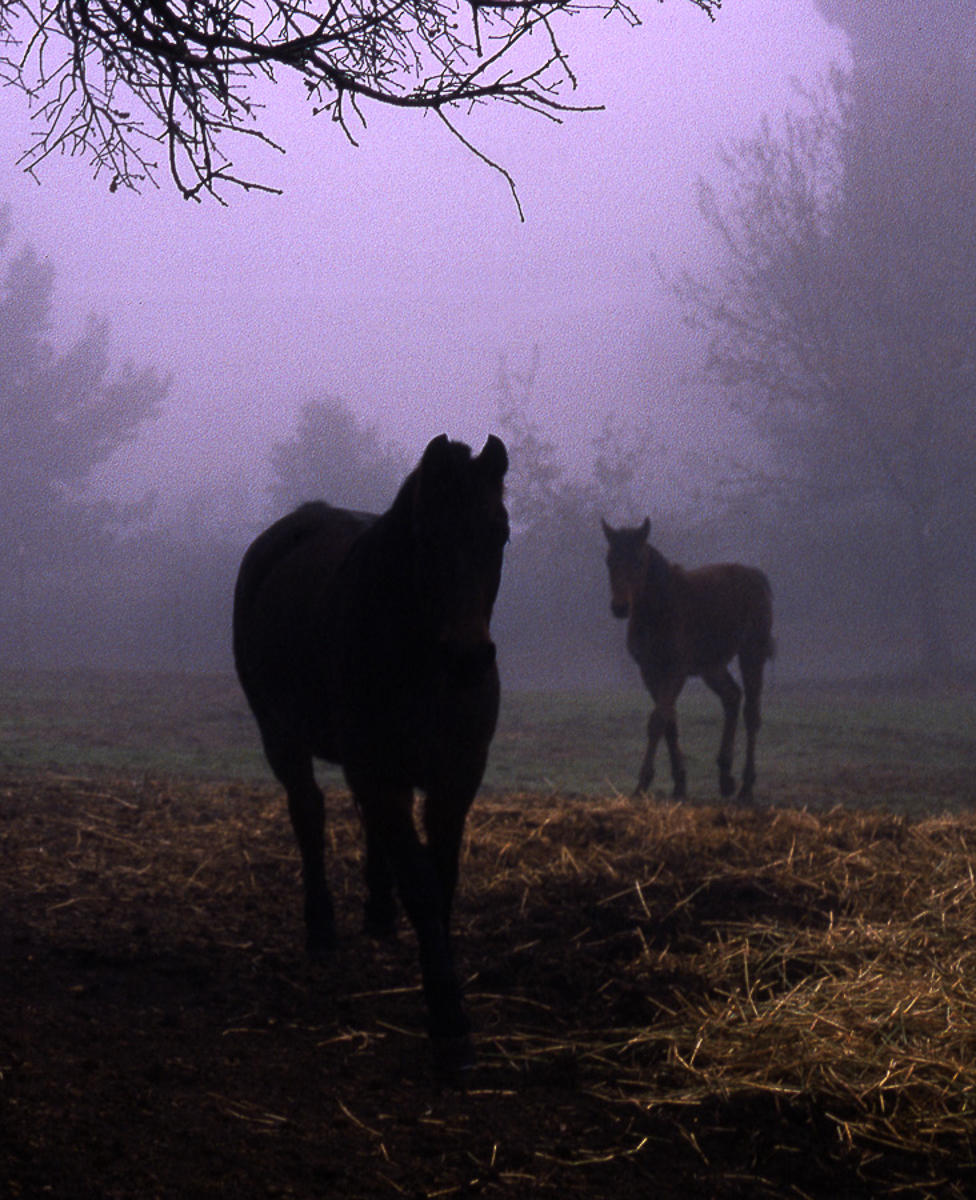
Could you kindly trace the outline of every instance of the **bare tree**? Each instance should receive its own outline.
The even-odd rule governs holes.
[[[788,116],[778,129],[766,121],[756,136],[725,153],[726,181],[722,191],[703,183],[699,208],[724,247],[723,269],[711,279],[684,278],[676,287],[690,315],[711,336],[707,373],[733,395],[736,405],[767,447],[784,499],[811,513],[843,506],[849,523],[859,518],[900,535],[902,578],[912,581],[919,652],[928,669],[946,670],[953,652],[945,617],[950,576],[974,528],[971,480],[976,451],[973,400],[976,390],[976,254],[957,214],[968,204],[965,177],[947,178],[940,160],[960,158],[960,146],[943,144],[948,133],[974,148],[969,125],[940,123],[937,139],[916,120],[891,131],[879,118],[879,97],[896,112],[897,78],[856,79],[853,92],[839,75],[811,100],[805,116]],[[963,79],[957,97],[974,94],[972,82]]]
[[[226,147],[233,134],[275,144],[261,126],[255,83],[291,74],[299,76],[314,112],[326,114],[354,141],[353,121],[361,121],[364,100],[401,108],[430,109],[480,158],[454,123],[453,115],[483,102],[503,101],[555,117],[574,107],[566,98],[577,82],[560,40],[566,19],[592,8],[638,25],[639,17],[625,0],[343,0],[323,5],[312,0],[4,0],[0,5],[0,80],[24,91],[34,107],[39,133],[21,159],[32,173],[53,153],[85,154],[113,189],[155,180],[157,146],[165,147],[169,172],[184,197],[195,198],[229,184],[275,190],[237,176]],[[711,16],[722,0],[688,0]]]
[[[620,512],[644,514],[655,506],[653,461],[658,448],[645,428],[628,426],[618,415],[609,415],[588,448],[567,459],[539,419],[548,407],[538,389],[542,355],[536,347],[518,368],[500,357],[493,382],[497,427],[507,445],[511,466],[506,482],[506,501],[512,521],[512,541],[506,555],[505,578],[495,619],[500,644],[505,647],[505,672],[524,686],[603,686],[631,676],[618,626],[610,617],[606,584],[605,543],[599,517]]]

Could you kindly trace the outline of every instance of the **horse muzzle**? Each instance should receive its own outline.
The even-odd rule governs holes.
[[[611,601],[611,611],[614,617],[620,619],[626,619],[629,615],[629,603],[617,601]]]

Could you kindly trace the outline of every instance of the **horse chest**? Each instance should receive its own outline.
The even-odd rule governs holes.
[[[401,783],[421,787],[443,773],[445,763],[483,755],[492,736],[497,714],[497,676],[471,688],[456,689],[446,680],[443,670],[412,660],[398,662],[369,660],[356,665],[348,661],[330,707],[334,719],[338,759],[344,766],[394,777]]]
[[[645,666],[651,663],[665,664],[676,656],[679,640],[673,621],[657,615],[638,613],[629,620],[626,643],[629,653],[638,664]]]

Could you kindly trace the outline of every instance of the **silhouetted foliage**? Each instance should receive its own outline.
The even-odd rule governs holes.
[[[913,640],[925,669],[944,672],[953,656],[947,601],[976,530],[971,464],[976,458],[976,357],[976,247],[967,218],[976,132],[964,116],[976,101],[976,82],[951,52],[952,28],[934,21],[927,33],[944,49],[937,69],[927,70],[906,43],[903,56],[865,54],[849,80],[839,75],[809,101],[804,115],[788,115],[779,128],[765,121],[756,136],[725,152],[723,190],[702,184],[700,212],[726,251],[718,278],[682,280],[677,288],[691,316],[711,336],[707,374],[727,390],[768,452],[769,475],[759,481],[793,518],[797,551],[825,525],[839,535],[832,545],[833,572],[878,588],[888,601],[887,618],[905,643]]]
[[[388,507],[411,466],[410,459],[401,448],[384,441],[376,426],[359,419],[343,401],[336,399],[314,399],[301,408],[297,430],[291,438],[273,444],[270,455],[273,477],[269,490],[273,512],[279,515],[306,501],[320,499],[334,505],[380,513]]]
[[[48,636],[45,613],[56,608],[63,614],[72,610],[72,598],[86,578],[97,575],[110,530],[134,514],[112,503],[93,501],[85,492],[92,473],[157,414],[170,384],[152,368],[139,369],[128,363],[113,371],[110,366],[107,323],[91,317],[82,335],[61,352],[52,339],[54,269],[27,247],[6,259],[0,290],[0,610],[6,630],[4,657],[12,654],[11,643],[23,640],[44,641]],[[10,232],[9,211],[0,209],[0,248],[5,248]]]
[[[31,171],[53,153],[83,153],[114,188],[156,179],[158,147],[165,146],[170,174],[184,197],[197,197],[227,184],[275,190],[237,176],[226,145],[237,135],[275,145],[261,121],[260,83],[294,75],[302,81],[312,111],[340,125],[351,142],[363,120],[363,102],[433,111],[463,141],[452,116],[481,103],[499,101],[556,117],[574,107],[567,99],[577,83],[561,41],[567,20],[593,7],[583,0],[409,0],[379,8],[365,0],[350,0],[325,6],[293,0],[153,0],[148,5],[124,0],[19,0],[0,4],[0,81],[25,91],[32,104],[39,133],[23,155]],[[638,25],[639,17],[625,0],[600,0],[596,10]],[[710,16],[722,0],[689,0]]]
[[[123,662],[143,667],[162,666],[171,670],[226,670],[231,667],[230,636],[233,589],[242,549],[259,529],[264,519],[244,494],[247,485],[215,484],[201,485],[181,498],[181,505],[151,527],[139,529],[119,544],[115,557],[118,573],[128,580],[126,610],[115,615],[114,626],[124,635],[116,639]]]
[[[536,390],[540,359],[537,350],[520,370],[500,360],[494,383],[498,428],[508,447],[511,464],[505,494],[514,527],[494,624],[504,680],[523,686],[613,686],[633,680],[618,626],[611,618],[606,588],[605,545],[600,526],[601,515],[631,512],[638,505],[643,513],[662,501],[655,493],[653,462],[661,448],[643,431],[626,429],[617,417],[609,417],[591,446],[591,453],[571,466],[538,421]]]

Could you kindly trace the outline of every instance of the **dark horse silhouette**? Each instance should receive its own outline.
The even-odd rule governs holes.
[[[489,625],[509,530],[502,485],[509,461],[503,443],[492,435],[476,458],[467,446],[440,435],[430,443],[388,511],[379,517],[314,503],[304,505],[263,532],[244,555],[234,600],[234,653],[239,679],[258,724],[269,765],[284,787],[302,860],[308,949],[317,956],[335,947],[334,913],[323,862],[324,804],[313,773],[313,757],[340,764],[363,819],[366,842],[366,928],[375,935],[391,935],[395,923],[394,886],[416,932],[431,1036],[445,1066],[464,1066],[471,1058],[469,1027],[453,965],[449,927],[464,821],[481,781],[499,707],[499,683]],[[413,818],[413,788],[423,789],[425,842],[418,837]]]
[[[686,773],[678,739],[676,701],[688,676],[699,676],[718,696],[724,708],[724,724],[718,759],[720,792],[729,797],[736,787],[731,773],[735,733],[744,688],[747,744],[739,801],[752,801],[755,778],[755,743],[760,724],[760,701],[765,661],[773,655],[771,585],[759,569],[738,564],[711,564],[691,571],[670,563],[649,542],[649,518],[638,528],[613,529],[603,520],[602,526],[609,545],[607,557],[612,597],[610,606],[615,617],[628,619],[627,646],[655,703],[647,724],[647,746],[635,792],[645,792],[653,778],[656,747],[662,734],[667,742],[676,799],[686,795]],[[738,655],[743,688],[732,677],[727,664]]]

